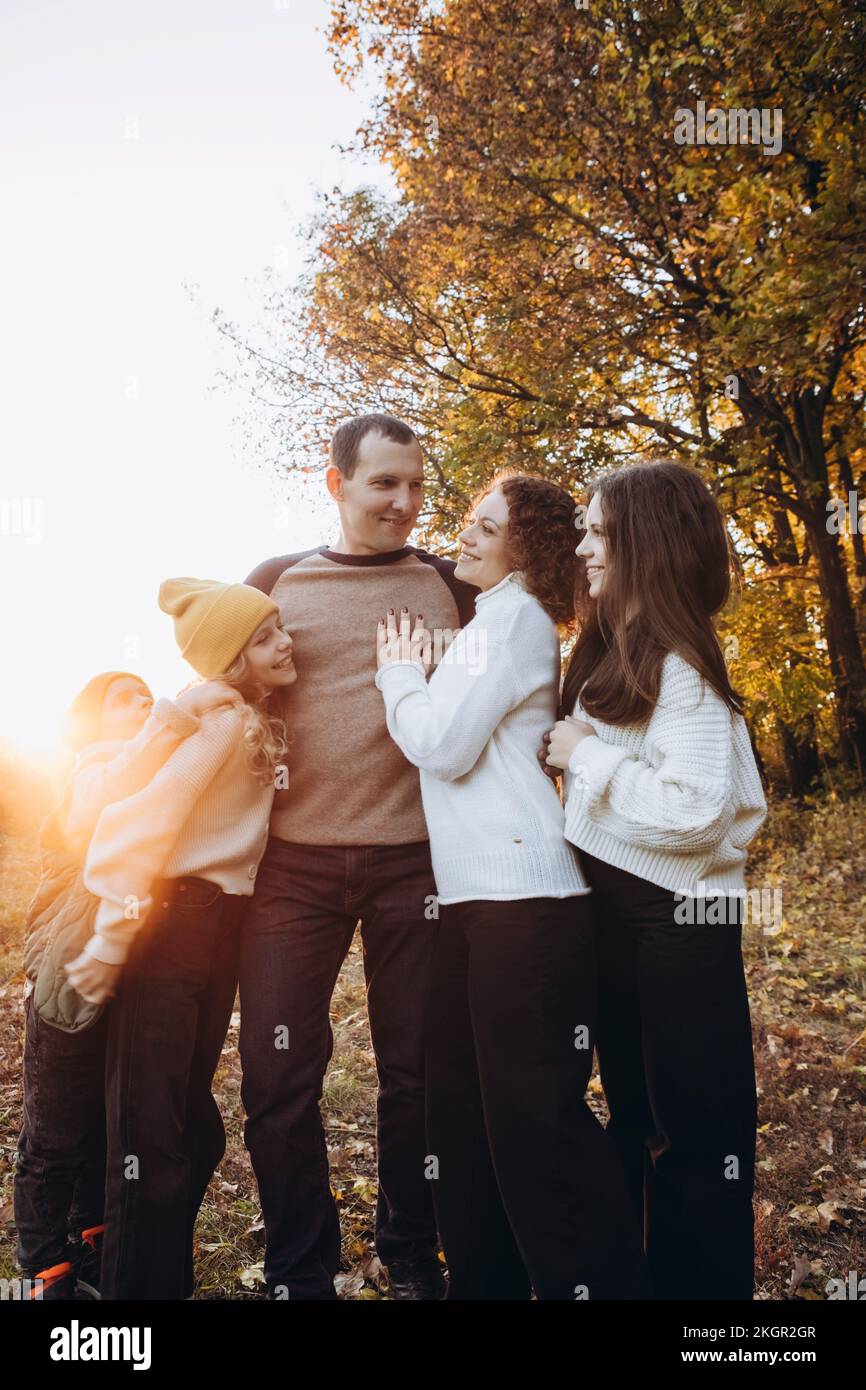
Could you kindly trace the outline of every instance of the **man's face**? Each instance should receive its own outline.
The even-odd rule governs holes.
[[[340,507],[342,529],[346,540],[361,553],[382,553],[401,548],[414,528],[423,498],[423,455],[417,442],[402,444],[389,440],[377,431],[371,431],[361,440],[355,472],[351,478],[346,478],[334,467],[328,469],[329,489]]]

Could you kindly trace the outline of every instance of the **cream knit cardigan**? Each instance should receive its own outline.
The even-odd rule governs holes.
[[[71,775],[70,800],[65,823],[65,837],[70,850],[84,857],[99,816],[105,806],[140,791],[151,779],[183,740],[200,729],[200,718],[191,714],[174,701],[163,697],[157,700],[141,731],[131,739],[95,742],[87,745],[80,751]]]
[[[408,760],[420,769],[420,783],[439,903],[448,904],[477,899],[511,900],[538,897],[564,898],[590,892],[573,851],[563,837],[563,810],[557,791],[536,758],[543,736],[555,721],[560,669],[558,630],[538,600],[527,591],[521,574],[514,572],[476,598],[476,617],[459,631],[427,684],[422,664],[403,660],[380,667],[374,680],[385,699],[388,730]]]
[[[201,717],[198,729],[183,741],[143,789],[103,808],[98,818],[85,863],[84,880],[86,888],[101,899],[92,936],[83,950],[105,963],[122,964],[152,905],[151,884],[158,877],[200,876],[220,886],[225,893],[246,896],[253,894],[255,877],[266,846],[275,786],[273,779],[265,786],[246,766],[241,714],[236,708],[214,710]]]
[[[640,725],[616,728],[584,713],[578,700],[573,715],[591,724],[595,732],[575,746],[564,781],[566,836],[576,847],[658,886],[686,896],[745,893],[744,867],[748,846],[766,816],[767,807],[743,716],[733,714],[700,674],[677,653],[670,652],[664,660],[658,701],[651,717]]]

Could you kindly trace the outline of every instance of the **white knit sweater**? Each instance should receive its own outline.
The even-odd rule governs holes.
[[[476,617],[458,632],[428,684],[421,664],[405,661],[380,667],[375,680],[385,699],[388,730],[408,760],[420,769],[420,783],[439,902],[445,904],[477,899],[511,900],[538,897],[562,898],[590,892],[574,853],[563,837],[563,809],[553,783],[546,777],[536,757],[544,735],[555,719],[561,656],[556,627],[516,571],[495,586],[476,597]]]
[[[575,846],[656,885],[687,896],[743,893],[746,849],[766,816],[767,807],[743,716],[733,714],[700,674],[677,653],[669,653],[664,660],[658,701],[650,718],[640,725],[616,728],[584,713],[578,700],[573,715],[591,724],[596,733],[583,739],[574,750],[565,778],[565,835]]]

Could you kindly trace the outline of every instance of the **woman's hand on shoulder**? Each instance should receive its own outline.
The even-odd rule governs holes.
[[[242,697],[236,689],[225,682],[216,679],[203,682],[196,682],[185,688],[176,699],[176,703],[189,714],[200,717],[215,710],[235,706],[239,708],[242,702]]]
[[[377,652],[379,668],[399,662],[419,661],[427,673],[432,665],[432,641],[430,632],[424,627],[422,614],[417,615],[413,630],[408,610],[405,606],[401,612],[399,628],[394,610],[390,610],[387,616],[379,620],[377,628]]]

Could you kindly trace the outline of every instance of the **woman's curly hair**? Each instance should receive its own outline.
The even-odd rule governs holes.
[[[567,490],[546,478],[516,470],[507,469],[498,472],[473,499],[469,514],[496,488],[501,488],[508,506],[507,548],[512,569],[521,571],[528,591],[534,595],[557,625],[571,631],[575,625],[579,566],[575,551],[578,540],[576,526],[577,504]]]

